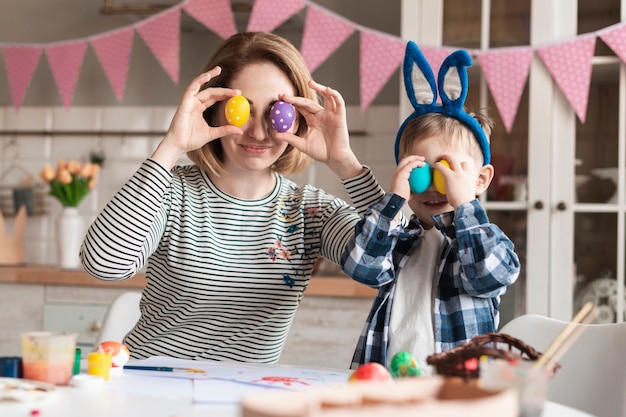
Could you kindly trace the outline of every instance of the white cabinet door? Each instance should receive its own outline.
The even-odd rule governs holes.
[[[598,37],[596,46],[586,120],[581,122],[536,51],[539,47],[566,41],[626,21],[626,0],[589,1],[553,0],[522,0],[514,2],[501,2],[485,0],[443,0],[443,9],[440,2],[419,2],[419,9],[411,11],[429,19],[429,28],[439,28],[442,36],[426,36],[417,29],[403,31],[403,36],[435,46],[456,47],[471,50],[530,45],[535,50],[527,82],[511,132],[505,131],[496,106],[478,68],[469,69],[470,89],[466,103],[482,110],[487,109],[496,123],[492,136],[492,152],[496,175],[487,196],[481,197],[492,222],[498,224],[513,241],[522,262],[522,272],[518,281],[503,298],[501,307],[503,323],[515,316],[525,313],[536,313],[566,320],[571,318],[584,299],[593,299],[603,310],[602,321],[624,321],[624,285],[626,245],[626,124],[626,79],[624,65]],[[440,17],[440,25],[433,24]]]

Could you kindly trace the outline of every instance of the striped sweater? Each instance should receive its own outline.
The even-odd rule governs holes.
[[[369,169],[359,176],[343,182],[356,210],[343,201],[309,185],[302,187],[276,173],[277,185],[268,197],[257,200],[242,200],[221,192],[197,166],[178,166],[169,171],[149,158],[105,207],[89,228],[80,252],[81,261],[86,271],[98,279],[112,281],[128,279],[146,266],[147,283],[140,302],[141,318],[123,341],[130,349],[132,358],[143,358],[158,355],[189,359],[274,363],[278,361],[296,310],[307,287],[316,258],[320,255],[337,262],[363,211],[383,194]]]

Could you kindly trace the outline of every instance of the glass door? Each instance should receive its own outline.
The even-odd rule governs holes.
[[[574,260],[575,271],[574,294],[574,310],[579,309],[586,301],[593,301],[598,309],[595,323],[611,323],[624,320],[624,282],[625,222],[624,177],[625,155],[624,120],[626,112],[624,65],[610,48],[598,37],[596,44],[586,121],[576,123],[576,150],[575,169],[576,199],[574,207]],[[578,34],[597,31],[620,22],[620,0],[602,1],[578,0]]]
[[[502,324],[520,314],[535,313],[568,320],[585,301],[592,300],[601,308],[596,322],[624,321],[624,285],[626,245],[626,196],[624,192],[626,156],[626,78],[624,65],[601,39],[597,37],[585,124],[581,122],[535,50],[529,74],[512,127],[507,132],[478,64],[469,70],[470,92],[466,103],[472,108],[487,112],[497,122],[492,135],[492,153],[496,174],[488,193],[482,199],[492,222],[498,224],[513,241],[522,263],[522,272],[517,282],[502,299]],[[592,33],[625,20],[624,0],[529,0],[512,2],[481,0],[444,0],[441,10],[441,46],[473,50],[521,46],[539,47],[573,39],[582,34]],[[436,16],[440,3],[434,2],[431,13]],[[429,2],[423,2],[420,11],[429,10]],[[428,35],[427,40],[437,40],[436,36]]]
[[[524,88],[516,117],[509,132],[505,126],[475,57],[474,64],[468,71],[470,86],[466,104],[469,110],[476,110],[489,115],[496,122],[491,137],[492,163],[495,169],[495,176],[487,194],[481,197],[482,201],[488,212],[490,221],[498,225],[514,243],[522,265],[520,276],[515,284],[507,289],[507,293],[503,296],[500,308],[502,324],[525,312],[527,273],[526,263],[527,255],[528,162],[529,142],[528,138],[529,96],[528,85]],[[526,46],[530,45],[530,30],[529,25],[531,4],[530,0],[512,2],[473,0],[445,0],[443,10],[443,46],[470,50],[481,50],[496,48]]]

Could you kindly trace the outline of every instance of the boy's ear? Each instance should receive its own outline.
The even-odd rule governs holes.
[[[486,164],[479,167],[479,173],[476,182],[476,189],[475,193],[477,197],[480,195],[485,191],[486,191],[494,177],[494,167],[490,164]]]

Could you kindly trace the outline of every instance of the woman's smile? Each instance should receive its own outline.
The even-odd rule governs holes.
[[[241,144],[238,146],[242,147],[245,152],[254,155],[261,155],[263,154],[272,148],[272,146],[261,145]]]

